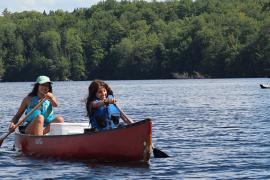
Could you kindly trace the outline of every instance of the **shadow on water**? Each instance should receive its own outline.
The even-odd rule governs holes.
[[[137,162],[100,162],[88,161],[84,161],[84,163],[88,166],[92,168],[100,167],[102,166],[104,167],[105,166],[125,168],[143,168],[147,169],[151,166],[150,165],[149,163]]]

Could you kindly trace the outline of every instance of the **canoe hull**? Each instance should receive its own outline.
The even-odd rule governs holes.
[[[103,161],[141,161],[145,162],[149,161],[150,155],[152,151],[152,124],[150,118],[121,128],[106,131],[102,132],[81,134],[65,135],[37,136],[16,133],[15,146],[17,149],[28,155],[32,155],[38,157],[53,157],[67,159],[79,159]]]
[[[270,85],[268,84],[260,84],[260,87],[263,89],[270,89]]]

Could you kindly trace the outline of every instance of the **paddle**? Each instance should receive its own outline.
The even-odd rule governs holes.
[[[165,158],[169,157],[169,155],[159,149],[154,147],[152,143],[152,145],[153,153],[155,158]],[[127,116],[116,103],[115,105],[119,110],[122,115],[123,115],[124,119],[124,121],[128,124],[134,123],[134,121]]]
[[[21,120],[15,125],[15,129],[21,125],[33,112],[39,108],[46,99],[47,98],[43,98],[28,114]],[[0,137],[0,148],[3,142],[12,132],[10,132],[10,131],[6,133]]]

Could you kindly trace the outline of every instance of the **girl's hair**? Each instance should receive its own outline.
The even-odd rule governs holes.
[[[40,84],[39,83],[35,83],[33,88],[32,91],[33,92],[31,92],[27,95],[32,97],[34,96],[37,96],[38,92],[38,88]],[[49,84],[49,92],[53,93],[52,92],[52,86],[50,82]]]
[[[91,114],[91,110],[90,103],[95,100],[96,100],[96,94],[98,90],[102,87],[104,87],[106,89],[107,93],[107,95],[113,95],[113,91],[111,89],[108,84],[101,80],[93,80],[91,84],[89,85],[88,90],[88,96],[86,100],[86,107],[87,111],[87,115],[89,118]]]

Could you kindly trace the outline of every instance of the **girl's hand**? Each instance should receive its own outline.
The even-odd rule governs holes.
[[[114,98],[108,98],[103,101],[105,105],[111,104],[115,104],[116,103],[116,99]]]
[[[49,92],[48,92],[44,95],[46,99],[51,100],[54,98],[53,94]]]
[[[57,107],[58,105],[56,98],[52,93],[48,92],[44,95],[45,98],[49,100],[52,104],[53,107]]]
[[[115,104],[116,103],[116,99],[115,98],[111,98],[110,100],[109,98],[109,104]]]
[[[15,125],[12,121],[9,126],[9,132],[11,133],[15,131]]]

